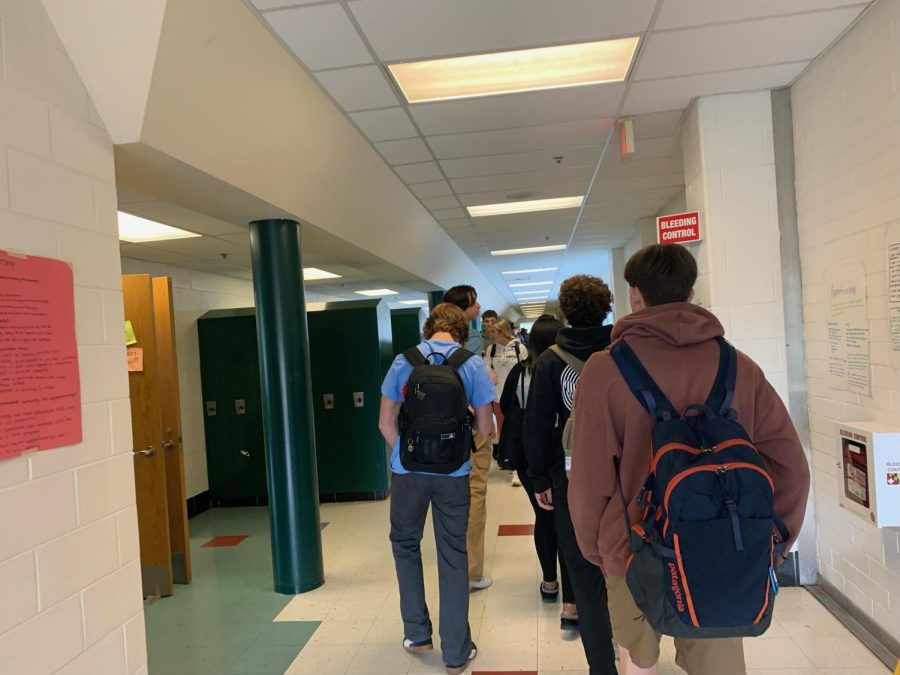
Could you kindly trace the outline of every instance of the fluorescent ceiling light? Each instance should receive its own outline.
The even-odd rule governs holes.
[[[501,256],[534,253],[557,251],[566,250],[566,244],[557,245],[539,246],[533,247],[512,249],[494,250],[490,251],[492,256]]]
[[[528,282],[509,284],[509,288],[526,287],[533,286],[552,285],[554,281],[542,281],[538,282]]]
[[[138,243],[168,240],[200,237],[201,235],[146,219],[135,215],[118,211],[118,223],[119,239],[127,242]]]
[[[399,293],[390,289],[382,288],[380,289],[371,289],[367,290],[355,291],[356,294],[358,294],[370,297],[381,297],[393,295],[397,295]]]
[[[620,39],[473,55],[394,64],[388,66],[400,89],[409,103],[416,103],[477,97],[529,91],[562,88],[623,81],[626,77],[639,41],[638,36]]]
[[[427,305],[429,301],[425,300],[403,300],[405,301],[400,301],[399,300],[400,304],[411,305]]]
[[[584,196],[578,196],[529,200],[470,206],[466,207],[471,217],[480,217],[535,212],[572,208],[577,208],[581,206]]]
[[[341,278],[341,275],[336,274],[317,268],[303,268],[303,274],[304,280],[307,281]]]
[[[528,295],[549,296],[549,289],[540,289],[538,290],[514,291],[514,295]]]
[[[505,271],[501,273],[504,275],[509,275],[524,274],[544,272],[555,271],[559,268],[556,267],[546,267],[542,268],[537,268],[521,270]]]

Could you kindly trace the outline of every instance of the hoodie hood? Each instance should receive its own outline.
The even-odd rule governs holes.
[[[611,341],[612,326],[598,326],[594,327],[584,328],[564,327],[558,332],[556,342],[560,347],[580,360],[586,361],[594,353],[608,347]]]
[[[657,339],[674,346],[684,346],[704,342],[724,335],[724,328],[716,317],[706,309],[688,302],[664,304],[642,310],[623,317],[616,322],[611,336],[614,341],[623,338],[644,338]]]

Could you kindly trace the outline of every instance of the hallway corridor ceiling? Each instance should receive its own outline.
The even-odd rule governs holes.
[[[851,25],[869,3],[852,0],[429,0],[245,0],[372,145],[440,224],[513,305],[518,297],[507,284],[553,279],[549,298],[554,298],[560,281],[574,271],[610,275],[607,250],[626,244],[640,220],[653,217],[684,190],[680,127],[684,110],[696,96],[786,86]],[[627,38],[639,37],[637,52],[626,81],[409,105],[389,73],[388,65],[430,59]],[[471,218],[467,206],[588,194],[584,207],[534,213]],[[623,160],[613,142],[591,182],[604,147],[622,117],[633,119],[636,152]],[[568,250],[497,259],[490,250],[570,243]],[[553,272],[502,275],[505,270],[557,267]]]

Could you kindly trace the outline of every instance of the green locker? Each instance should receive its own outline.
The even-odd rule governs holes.
[[[391,309],[391,320],[393,340],[393,355],[399,354],[421,343],[424,324],[427,315],[423,308],[409,308],[407,309]]]
[[[307,314],[308,322],[320,500],[341,501],[385,498],[388,492],[388,453],[377,426],[381,381],[392,360],[391,318],[386,304],[379,300],[329,303]],[[210,311],[198,320],[203,395],[207,412],[205,420],[211,498],[214,505],[265,503],[267,496],[255,313],[253,309]],[[234,401],[245,401],[244,415],[235,414],[241,406]],[[216,414],[208,414],[211,403]]]

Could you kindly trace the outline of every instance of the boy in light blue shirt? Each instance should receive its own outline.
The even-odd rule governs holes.
[[[432,650],[432,626],[425,598],[420,546],[429,505],[433,505],[432,515],[438,558],[441,648],[448,675],[462,673],[477,653],[468,624],[469,579],[466,540],[470,501],[469,477],[471,462],[468,458],[454,471],[444,474],[408,471],[401,463],[399,448],[400,441],[399,416],[404,396],[405,386],[414,367],[402,354],[395,359],[383,382],[379,428],[392,450],[391,539],[400,592],[401,615],[404,623],[404,648],[414,654]],[[465,313],[455,305],[443,302],[434,309],[425,324],[424,333],[427,340],[417,347],[430,364],[443,364],[468,338],[468,323]],[[475,427],[482,434],[490,436],[492,428],[491,404],[495,397],[494,388],[481,357],[473,356],[457,368],[470,409],[474,411]]]

